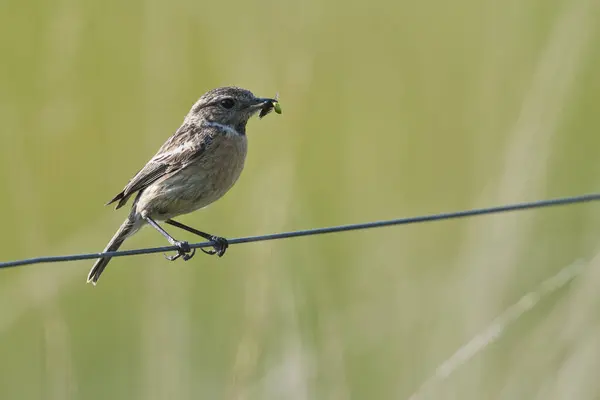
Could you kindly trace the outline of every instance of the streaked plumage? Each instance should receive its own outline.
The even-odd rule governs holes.
[[[209,91],[200,98],[191,109],[180,128],[168,139],[151,159],[108,204],[115,203],[117,209],[125,205],[132,196],[136,194],[130,214],[104,251],[116,251],[125,239],[139,230],[149,219],[163,221],[203,208],[223,196],[233,185],[239,177],[243,168],[247,150],[246,125],[249,118],[268,104],[272,104],[273,99],[256,98],[250,91],[236,87],[224,87]],[[111,258],[104,258],[96,261],[88,276],[88,282],[95,283]]]

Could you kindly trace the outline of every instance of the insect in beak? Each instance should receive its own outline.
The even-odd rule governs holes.
[[[263,102],[259,116],[261,119],[272,111],[273,111],[274,109],[277,114],[281,114],[282,110],[280,104],[278,100],[278,93],[273,99],[267,98],[261,99]]]

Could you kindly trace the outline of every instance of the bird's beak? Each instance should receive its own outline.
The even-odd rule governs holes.
[[[278,101],[277,99],[269,98],[256,98],[255,101],[256,102],[250,106],[255,110],[258,110],[263,108],[264,105]]]

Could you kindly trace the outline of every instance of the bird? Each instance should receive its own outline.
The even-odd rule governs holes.
[[[105,248],[104,252],[116,251],[126,240],[146,225],[153,227],[173,245],[177,247],[177,254],[165,257],[172,261],[181,258],[187,261],[194,256],[195,250],[191,249],[188,242],[176,240],[159,225],[157,221],[191,232],[211,241],[213,249],[201,251],[211,255],[223,256],[229,244],[225,238],[203,232],[173,220],[176,217],[205,207],[222,197],[237,181],[243,169],[247,152],[246,126],[249,119],[260,110],[260,119],[274,109],[281,113],[277,98],[258,98],[249,90],[234,86],[214,88],[203,94],[191,108],[181,125],[139,172],[134,175],[120,193],[110,200],[106,205],[116,203],[116,210],[122,207],[134,196],[130,213]],[[112,257],[103,257],[96,260],[87,277],[87,282],[95,285]]]

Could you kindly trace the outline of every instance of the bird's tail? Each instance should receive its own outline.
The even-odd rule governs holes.
[[[103,251],[105,252],[118,250],[127,237],[132,235],[140,229],[140,223],[134,219],[128,218],[123,223]],[[87,282],[91,283],[95,286],[101,274],[111,259],[111,257],[107,257],[98,259],[88,274]]]

